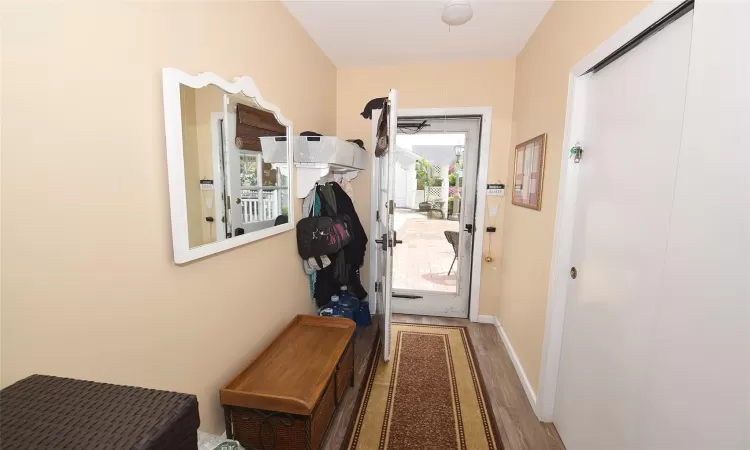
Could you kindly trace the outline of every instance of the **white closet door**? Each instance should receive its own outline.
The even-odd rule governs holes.
[[[648,371],[649,342],[655,325],[655,308],[666,249],[680,144],[687,79],[693,13],[688,13],[591,77],[586,87],[585,125],[582,143],[585,153],[579,168],[579,184],[572,261],[578,272],[577,280],[570,282],[554,421],[568,450],[648,449],[637,431],[641,426]]]
[[[651,449],[714,450],[750,449],[750,147],[748,140],[750,119],[750,1],[703,1],[696,4],[683,134],[663,277],[656,314],[659,320],[652,331],[651,358],[648,365],[650,383],[645,388],[645,434]]]

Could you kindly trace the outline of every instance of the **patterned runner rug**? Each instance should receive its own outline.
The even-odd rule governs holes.
[[[491,411],[488,407],[483,385],[466,329],[461,327],[403,324],[392,324],[392,360],[384,363],[378,349],[349,439],[347,448],[364,450],[403,449],[417,450],[482,449],[501,450],[502,446]]]

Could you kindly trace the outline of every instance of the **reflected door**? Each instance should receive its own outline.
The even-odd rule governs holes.
[[[231,224],[228,231],[234,236],[268,228],[287,222],[289,200],[288,165],[274,160],[275,147],[286,147],[285,128],[277,122],[272,113],[235,102],[230,96],[226,124],[229,136],[235,137],[226,141],[226,165],[228,188],[227,205],[230,210]]]

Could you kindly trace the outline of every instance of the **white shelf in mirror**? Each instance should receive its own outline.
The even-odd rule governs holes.
[[[361,170],[366,168],[368,159],[368,152],[355,143],[349,142],[334,136],[299,136],[294,138],[294,163],[297,170],[296,188],[297,186],[297,198],[304,198],[320,179],[331,173],[337,174],[348,180],[355,178]]]

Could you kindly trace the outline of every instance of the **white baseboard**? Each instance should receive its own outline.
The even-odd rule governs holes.
[[[489,323],[495,326],[502,341],[508,353],[531,406],[531,407],[539,419],[539,413],[537,409],[537,398],[534,390],[509,339],[500,323],[499,319],[495,316],[481,315],[478,318],[478,322],[483,323]]]

